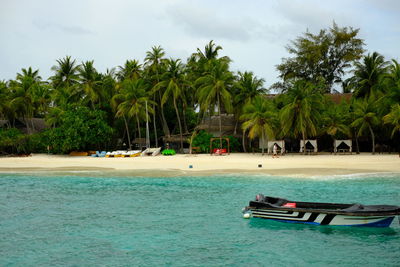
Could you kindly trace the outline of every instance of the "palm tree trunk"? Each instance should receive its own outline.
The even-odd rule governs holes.
[[[262,128],[262,135],[261,139],[262,151],[262,155],[264,155],[264,128]]]
[[[245,144],[245,132],[243,129],[242,136],[242,140],[243,152],[247,153],[245,152],[247,152]]]
[[[358,137],[357,133],[355,132],[356,146],[357,147],[356,150],[356,154],[360,154],[359,148]]]
[[[138,134],[139,139],[141,139],[141,137],[140,124],[138,115],[136,115],[137,124]]]
[[[161,105],[160,105],[162,126],[163,127],[164,135],[168,137],[170,136],[170,133],[167,122],[165,118],[163,106]],[[161,94],[159,91],[159,98],[161,104]]]
[[[234,133],[235,136],[237,133],[238,120],[236,118],[235,120]]]
[[[189,133],[186,121],[186,112],[185,114],[186,107],[187,106],[183,105],[182,114],[183,112],[183,121],[185,133]]]
[[[335,155],[337,154],[336,143],[335,141],[337,140],[333,137],[333,151]]]
[[[220,96],[221,95],[217,94],[217,102],[218,106],[219,122],[219,127],[220,137],[219,135],[220,139],[220,148],[222,148],[222,122],[221,115],[220,100]]]
[[[153,116],[153,124],[154,128],[155,142],[155,147],[158,147],[158,138],[157,134],[156,121],[156,114],[155,116],[156,110],[156,106],[154,103],[153,108],[154,111]]]
[[[370,125],[368,125],[369,130],[370,130],[372,141],[372,154],[375,154],[375,136],[373,131]]]
[[[305,156],[306,152],[306,142],[305,144],[306,139],[305,134],[303,129],[302,133],[303,143],[303,153]]]
[[[27,133],[29,134],[30,133],[30,129],[29,124],[26,118],[24,117],[22,117],[23,123],[25,123],[25,125],[27,129]]]
[[[129,150],[131,150],[131,142],[130,137],[128,124],[126,118],[124,114],[123,117],[125,125],[127,135],[128,143]]]
[[[174,105],[176,113],[178,119],[178,123],[180,132],[180,152],[183,153],[183,140],[182,131],[182,127],[180,119],[180,117],[176,102],[176,100],[174,97]]]
[[[35,126],[33,120],[33,115],[30,120],[32,128],[32,134],[35,130]]]

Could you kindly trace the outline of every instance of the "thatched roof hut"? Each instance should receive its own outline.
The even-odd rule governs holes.
[[[200,130],[204,130],[214,135],[215,136],[219,136],[220,134],[219,117],[220,116],[217,115],[213,116],[204,118],[197,128]],[[237,123],[236,119],[233,114],[221,114],[221,122],[222,136],[230,135],[234,135],[236,123]],[[239,123],[236,130],[241,132],[240,125]]]

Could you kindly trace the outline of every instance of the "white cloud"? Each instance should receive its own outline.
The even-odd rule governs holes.
[[[287,53],[285,46],[308,29],[313,33],[331,26],[334,20],[340,26],[350,26],[360,29],[360,37],[365,39],[369,51],[377,51],[388,57],[400,57],[398,51],[400,20],[398,14],[400,1],[356,0],[349,1],[287,0],[266,1],[260,0],[245,1],[239,0],[154,0],[150,1],[128,0],[75,0],[65,1],[43,0],[32,1],[26,0],[3,0],[0,12],[0,63],[0,79],[12,79],[21,68],[32,67],[39,68],[42,77],[46,78],[52,74],[50,68],[59,59],[69,54],[79,62],[86,60],[94,60],[96,67],[101,71],[123,64],[128,59],[143,60],[146,52],[154,45],[161,45],[166,51],[168,57],[185,59],[198,48],[202,48],[212,39],[223,48],[222,55],[227,55],[233,59],[232,70],[249,70],[266,79],[266,87],[276,81],[277,74],[275,67]]]
[[[183,3],[178,3],[180,4],[171,6],[166,9],[168,16],[174,23],[176,27],[182,27],[187,33],[196,37],[212,39],[224,39],[238,41],[248,41],[250,38],[250,34],[247,22],[240,19],[234,21],[232,17],[225,17],[220,16],[211,8],[206,8],[197,6],[187,5]]]
[[[52,31],[54,30],[69,34],[77,34],[79,35],[92,34],[94,33],[90,30],[80,26],[74,25],[63,25],[56,23],[47,22],[42,20],[33,20],[32,24],[37,28],[42,31]]]

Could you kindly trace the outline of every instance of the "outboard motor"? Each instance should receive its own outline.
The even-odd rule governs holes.
[[[263,202],[265,200],[265,196],[262,194],[257,194],[255,200],[259,202]]]

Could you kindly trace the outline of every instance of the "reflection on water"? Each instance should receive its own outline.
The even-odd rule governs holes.
[[[330,235],[344,235],[357,237],[382,236],[393,236],[400,239],[400,230],[399,223],[395,219],[390,227],[359,227],[341,226],[315,225],[296,223],[291,223],[281,222],[259,218],[251,218],[249,221],[249,227],[254,228],[263,229],[267,229],[271,231],[316,231],[323,234]]]

